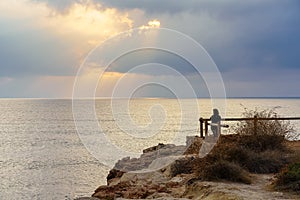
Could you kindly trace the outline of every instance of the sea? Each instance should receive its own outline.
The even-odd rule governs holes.
[[[209,99],[165,99],[146,98],[142,99],[83,99],[72,101],[72,99],[0,99],[0,200],[53,199],[57,200],[64,199],[74,199],[78,197],[91,196],[97,187],[106,183],[106,176],[116,161],[125,156],[138,157],[144,148],[163,143],[185,144],[186,136],[199,135],[199,117],[208,118],[212,115],[212,108],[218,108],[222,117],[241,117],[246,110],[268,110],[273,109],[282,117],[300,117],[300,98],[231,98],[223,100],[220,104]],[[231,122],[229,128],[222,129],[222,134],[232,134],[237,122]],[[300,121],[295,120],[290,122],[294,129],[294,134],[300,133]]]

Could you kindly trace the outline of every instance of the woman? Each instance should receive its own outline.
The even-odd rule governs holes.
[[[210,118],[211,122],[211,129],[213,133],[214,137],[218,137],[220,128],[221,115],[220,117],[218,109],[213,109],[213,114]]]

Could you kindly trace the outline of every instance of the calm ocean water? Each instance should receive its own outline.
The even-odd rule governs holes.
[[[106,175],[110,168],[108,160],[114,163],[116,157],[121,156],[116,152],[105,149],[105,144],[101,144],[102,138],[96,146],[103,152],[103,159],[96,159],[91,152],[86,149],[87,143],[97,142],[97,140],[82,142],[81,138],[97,138],[99,130],[92,126],[88,111],[85,107],[88,100],[82,100],[76,105],[81,117],[77,120],[80,127],[81,134],[77,133],[73,117],[71,100],[37,99],[0,99],[0,199],[70,199],[83,196],[90,196],[99,185],[106,183]],[[199,131],[198,120],[200,116],[208,118],[211,114],[212,107],[209,99],[198,99],[199,108],[194,106],[195,100],[185,100],[179,101],[172,99],[136,99],[129,102],[122,100],[118,100],[112,105],[110,100],[96,100],[95,109],[98,122],[109,141],[122,150],[139,154],[143,148],[151,146],[160,142],[181,144],[185,142],[185,135],[197,135]],[[276,107],[279,115],[285,117],[300,116],[300,99],[227,99],[226,117],[240,117],[245,107],[249,109],[270,109]],[[300,121],[293,121],[296,131],[300,133]],[[230,133],[232,129],[228,129],[223,133]],[[114,112],[110,112],[113,106]]]

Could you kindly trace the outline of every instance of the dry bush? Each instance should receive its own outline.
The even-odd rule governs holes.
[[[222,135],[213,149],[205,158],[196,160],[195,165],[195,170],[200,180],[224,180],[247,183],[250,183],[249,172],[254,173],[278,173],[286,164],[291,162],[291,153],[288,149],[286,143],[287,134],[293,130],[293,128],[288,121],[272,120],[258,120],[257,125],[257,131],[255,134],[253,121],[243,121],[234,129],[237,134],[227,135]],[[249,110],[245,109],[243,116],[247,118],[252,118],[256,116],[259,118],[275,118],[278,116],[274,109],[261,111],[255,110]]]
[[[278,142],[282,142],[284,138],[288,139],[292,137],[289,133],[295,132],[293,127],[290,123],[289,121],[277,120],[258,120],[257,122],[256,131],[256,135],[265,136],[270,136],[275,137]],[[277,113],[276,111],[275,113],[276,107],[272,109],[268,109],[260,111],[257,109],[253,110],[249,110],[246,108],[244,108],[243,117],[248,118],[254,118],[255,116],[259,118],[277,118],[279,117]],[[244,135],[253,136],[255,132],[254,124],[253,120],[246,120],[248,121],[243,121],[237,124],[234,129],[235,133],[239,134],[240,135]]]
[[[202,169],[200,174],[199,175],[201,180],[216,181],[221,180],[225,180],[235,182],[240,182],[244,183],[249,184],[251,183],[251,179],[248,172],[246,171],[238,165],[234,163],[222,160],[218,160],[217,162],[214,162],[207,165]]]
[[[288,152],[282,149],[285,149],[284,145],[281,149],[273,149],[273,147],[267,148],[262,151],[257,151],[257,149],[253,150],[253,148],[249,148],[243,144],[248,138],[247,136],[246,140],[244,136],[232,135],[223,135],[218,143],[215,147],[210,154],[211,161],[225,160],[236,164],[240,166],[246,170],[253,173],[274,173],[278,172],[283,166],[289,162]]]
[[[256,173],[266,174],[269,173],[278,173],[282,167],[288,163],[289,161],[288,157],[280,151],[276,150],[270,150],[263,152],[259,153],[249,152],[249,154],[248,158],[244,164],[244,168],[246,168],[249,172]]]
[[[236,135],[222,135],[219,140],[217,144],[211,152],[205,158],[197,160],[195,165],[197,166],[195,171],[198,175],[199,179],[206,180],[225,180],[237,182],[248,183],[250,179],[248,173],[275,173],[279,172],[282,167],[289,162],[288,156],[289,152],[280,150],[274,150],[273,147],[267,148],[262,151],[257,151],[257,148],[250,148],[244,145],[245,140],[244,136]],[[263,148],[258,148],[261,150]]]
[[[174,163],[171,164],[170,168],[171,172],[171,176],[174,177],[179,174],[189,174],[193,173],[193,169],[195,164],[195,158],[193,157],[185,157],[187,158],[178,159],[180,160],[175,160]]]
[[[256,135],[252,134],[253,135],[241,135],[239,142],[240,145],[255,152],[262,152],[268,150],[279,150],[286,151],[287,149],[285,143],[285,138],[280,135],[267,135],[260,134]]]

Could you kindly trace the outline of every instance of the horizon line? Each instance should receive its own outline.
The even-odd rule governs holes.
[[[188,97],[179,98],[165,97],[134,97],[130,98],[124,97],[113,97],[115,98],[107,97],[88,97],[82,98],[62,97],[0,97],[0,99],[4,99],[9,100],[9,99],[14,100],[12,99],[17,99],[22,100],[20,99],[41,100],[74,100],[82,100],[97,99],[101,100],[101,99],[105,100],[105,99],[109,100],[110,99],[153,99],[299,99],[300,97],[300,96],[290,96],[292,97],[287,96],[283,96],[279,97],[273,96],[259,97],[261,96],[244,97],[242,96],[240,97],[234,96],[230,97],[214,97],[216,98],[208,97],[198,97],[194,98]]]

